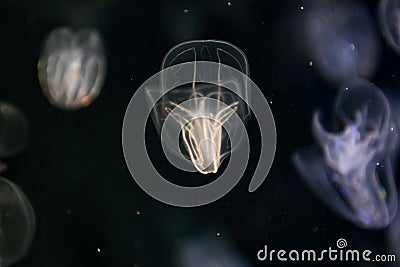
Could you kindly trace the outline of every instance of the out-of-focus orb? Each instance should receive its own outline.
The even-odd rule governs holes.
[[[0,177],[0,266],[5,267],[10,265],[18,261],[26,256],[31,245],[35,229],[35,218],[34,211],[28,199],[19,187],[12,182],[4,178]]]
[[[28,124],[27,120],[21,111],[20,111],[15,107],[7,103],[0,101],[0,157],[6,157],[13,156],[21,151],[25,146],[27,141],[28,133]]]
[[[102,42],[99,34],[97,30],[88,28],[80,30],[75,33],[70,28],[59,28],[50,33],[45,42],[41,56],[38,63],[38,74],[41,86],[45,95],[53,105],[61,108],[70,110],[77,109],[90,105],[99,94],[102,88],[104,82],[106,70],[106,61]]]
[[[400,55],[400,0],[382,0],[380,3],[379,12],[379,16],[380,24],[382,31],[384,37],[390,46]]]
[[[370,15],[364,5],[358,1],[336,0],[319,0],[309,2],[310,8],[308,8],[305,18],[305,34],[304,38],[308,43],[308,51],[315,66],[325,78],[336,83],[340,84],[353,77],[357,77],[370,78],[375,71],[380,52],[380,47],[375,29]]]

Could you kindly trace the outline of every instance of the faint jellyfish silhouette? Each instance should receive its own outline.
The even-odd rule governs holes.
[[[236,126],[237,121],[233,120],[234,124],[229,120],[234,114],[240,118],[242,123],[246,122],[250,115],[250,109],[236,92],[240,93],[245,99],[249,99],[249,91],[246,80],[237,80],[225,66],[233,67],[248,76],[249,70],[247,59],[243,52],[232,44],[223,41],[213,40],[197,40],[182,43],[174,47],[166,55],[160,68],[168,70],[161,78],[161,88],[147,90],[147,95],[150,105],[154,107],[152,114],[153,121],[161,137],[165,152],[170,151],[171,154],[165,154],[169,159],[175,155],[185,154],[195,168],[187,166],[185,170],[190,171],[197,171],[204,174],[211,173],[216,173],[222,162],[238,144],[230,141],[240,139],[243,134],[242,128]],[[174,86],[185,73],[170,67],[182,63],[199,61],[209,61],[221,64],[216,72],[206,68],[200,69],[193,65],[193,81],[197,75],[201,76],[202,80],[215,81],[218,85],[206,83],[193,83],[178,87],[166,93],[166,89]],[[180,141],[177,142],[176,138],[163,127],[169,115],[171,116],[181,131]],[[234,86],[234,92],[223,87],[228,83]],[[153,102],[161,96],[163,97],[157,103]],[[183,144],[183,148],[179,144]]]
[[[373,84],[364,80],[358,79],[350,82],[342,89],[336,99],[334,110],[334,116],[342,122],[344,128],[340,131],[328,131],[321,125],[321,115],[319,111],[315,112],[312,125],[313,133],[318,145],[294,153],[294,162],[300,174],[315,193],[330,207],[339,214],[361,227],[371,229],[378,229],[388,226],[396,215],[398,202],[396,189],[391,166],[391,158],[397,139],[397,129],[391,117],[391,111],[387,100],[383,93]]]
[[[30,247],[34,235],[35,227],[35,218],[34,211],[28,199],[19,187],[12,182],[4,178],[0,177],[0,266],[8,266],[18,261],[26,256]]]
[[[400,55],[400,0],[381,0],[379,7],[379,17],[381,29],[384,37],[389,45]]]
[[[250,266],[250,262],[239,253],[237,251],[230,242],[225,241],[227,238],[222,239],[214,234],[207,233],[199,237],[194,237],[183,242],[183,243],[179,248],[177,255],[177,261],[175,266],[196,267],[210,266],[217,267],[223,267],[227,266],[232,267],[245,267]]]
[[[26,145],[28,134],[28,124],[27,120],[21,111],[12,105],[4,102],[0,102],[0,157],[2,158],[6,157],[13,156],[20,152]]]
[[[358,1],[336,0],[309,1],[310,8],[306,9],[305,26],[305,39],[308,43],[308,52],[312,58],[313,65],[318,68],[323,76],[331,81],[338,83],[342,83],[354,76],[358,77],[369,78],[374,73],[379,56],[380,48],[376,31],[373,25],[371,17],[364,5]]]
[[[80,30],[75,33],[70,28],[59,28],[50,33],[45,42],[41,56],[38,63],[38,75],[41,86],[44,93],[52,105],[68,110],[78,109],[90,105],[99,94],[102,88],[104,82],[106,69],[106,61],[102,42],[99,33],[94,29],[89,28]]]

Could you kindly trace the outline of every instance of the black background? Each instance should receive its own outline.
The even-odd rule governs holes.
[[[386,243],[386,231],[374,231],[364,230],[340,218],[318,200],[297,175],[291,160],[294,151],[313,142],[309,129],[313,112],[318,107],[331,104],[337,91],[337,85],[326,81],[314,67],[307,65],[311,58],[297,40],[302,38],[297,26],[308,6],[299,1],[232,1],[230,6],[224,1],[115,1],[109,0],[41,1],[3,0],[0,5],[0,99],[13,104],[26,114],[30,124],[29,144],[20,155],[5,160],[10,168],[2,175],[18,184],[30,199],[36,213],[37,225],[35,237],[28,256],[14,266],[179,266],[180,249],[188,239],[209,235],[209,242],[227,244],[235,248],[233,253],[246,259],[248,266],[268,266],[256,259],[256,252],[266,244],[274,249],[320,249],[335,245],[338,238],[346,238],[351,248],[370,249],[377,253],[395,252]],[[252,79],[262,90],[271,105],[277,128],[278,143],[274,163],[266,182],[254,193],[248,193],[247,188],[258,159],[259,132],[255,121],[251,120],[248,126],[249,134],[253,136],[251,159],[245,176],[229,194],[214,203],[201,207],[188,209],[172,207],[156,201],[140,189],[130,175],[123,157],[121,141],[122,122],[125,110],[136,89],[149,77],[159,71],[162,58],[169,49],[180,42],[192,39],[214,39],[229,41],[239,47],[247,54]],[[37,77],[37,64],[43,40],[50,31],[59,26],[69,26],[75,29],[86,26],[97,27],[105,43],[108,66],[106,81],[100,96],[89,107],[75,111],[64,111],[52,106],[42,93]],[[377,72],[370,80],[394,91],[399,90],[399,57],[387,46],[378,31],[378,37],[383,47]],[[199,175],[191,176],[169,169],[168,162],[157,154],[159,146],[152,125],[148,125],[151,155],[157,166],[177,181],[206,179]],[[376,1],[365,1],[373,20],[377,24]],[[346,263],[347,266],[370,266],[363,263]],[[288,263],[274,262],[274,266],[293,266]],[[328,267],[336,264],[324,262]]]

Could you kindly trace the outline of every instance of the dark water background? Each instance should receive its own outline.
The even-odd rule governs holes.
[[[377,253],[388,253],[392,250],[386,244],[386,231],[372,231],[364,230],[340,218],[318,200],[304,184],[294,168],[291,159],[293,151],[313,142],[309,129],[313,112],[318,106],[330,106],[338,89],[337,85],[326,81],[314,67],[309,65],[310,58],[300,41],[303,37],[297,25],[308,7],[300,1],[232,1],[230,6],[224,1],[124,1],[120,0],[42,1],[3,0],[0,4],[0,99],[12,103],[25,113],[31,125],[29,144],[21,154],[7,160],[10,169],[1,175],[17,183],[31,200],[37,219],[36,234],[29,255],[14,266],[122,266],[178,266],[179,251],[188,239],[209,235],[213,242],[225,242],[235,248],[234,253],[247,260],[247,266],[269,266],[258,261],[255,254],[266,244],[274,249],[321,249],[335,246],[337,238],[346,238],[351,248],[370,249]],[[247,54],[252,79],[263,91],[271,106],[277,126],[278,142],[274,163],[266,182],[253,194],[248,193],[247,188],[258,159],[259,132],[255,121],[251,120],[248,127],[251,139],[252,153],[246,175],[228,195],[213,203],[199,208],[187,209],[168,206],[153,199],[140,189],[130,176],[123,157],[121,142],[121,128],[125,109],[134,92],[146,79],[159,70],[163,56],[173,46],[185,40],[214,38],[228,41],[240,47]],[[108,65],[108,71],[104,87],[99,97],[91,106],[77,111],[67,112],[51,106],[41,91],[37,76],[36,64],[40,54],[42,41],[51,30],[60,26],[82,27],[91,25],[99,30],[105,43]],[[382,48],[378,69],[371,80],[379,85],[385,85],[393,91],[400,90],[400,58],[386,46],[382,36],[378,33]],[[189,176],[169,168],[166,160],[157,155],[160,145],[153,141],[149,149],[153,159],[173,180],[185,182],[189,179],[204,179],[201,175]],[[377,26],[377,1],[365,1],[372,18]],[[343,266],[343,263],[306,263],[304,266]],[[149,140],[158,140],[153,128],[149,125]],[[346,263],[346,266],[384,266],[375,264]],[[298,266],[291,263],[273,262],[272,266]]]

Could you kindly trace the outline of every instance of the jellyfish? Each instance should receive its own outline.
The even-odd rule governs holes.
[[[70,28],[59,28],[50,33],[44,44],[43,50],[38,63],[38,76],[43,91],[50,103],[59,108],[70,110],[78,109],[90,105],[99,94],[102,88],[105,77],[106,67],[106,61],[102,42],[99,33],[94,29],[89,28],[80,30],[74,33]]]
[[[239,143],[233,140],[239,140],[244,133],[238,124],[246,122],[250,115],[250,110],[245,101],[250,97],[246,79],[239,79],[233,75],[227,66],[237,69],[247,77],[250,74],[246,55],[237,47],[227,42],[214,40],[196,40],[182,43],[171,49],[166,55],[162,63],[161,69],[165,70],[161,77],[161,87],[156,89],[151,88],[146,91],[148,102],[153,108],[152,116],[155,127],[161,136],[163,146],[173,154],[180,155],[184,154],[191,162],[195,169],[188,171],[197,171],[203,174],[216,173],[222,162]],[[170,67],[187,62],[194,62],[190,75],[194,78],[192,83],[177,87],[170,91],[166,92],[167,88],[172,87],[180,81],[184,75],[188,75],[188,71]],[[218,69],[199,67],[196,62],[205,61],[218,63]],[[179,128],[180,133],[178,142],[172,132],[172,128],[163,126],[174,124]],[[208,81],[214,81],[213,84],[205,82],[194,82],[197,75],[197,80]],[[230,90],[225,88],[229,83]],[[161,97],[160,101],[156,102]]]
[[[343,126],[331,131],[321,124],[322,116],[319,111],[315,112],[312,123],[312,129],[316,142],[314,146],[295,152],[293,157],[295,165],[300,174],[315,193],[330,207],[340,215],[361,227],[369,229],[379,229],[388,226],[392,221],[397,211],[397,194],[391,163],[397,139],[397,129],[392,119],[390,107],[386,98],[379,88],[367,81],[360,79],[356,79],[347,83],[337,96],[333,111],[334,116]]]
[[[0,156],[1,158],[13,156],[19,153],[26,145],[28,134],[28,123],[26,118],[22,112],[11,104],[0,101]]]
[[[368,78],[374,73],[379,57],[380,47],[376,32],[370,15],[365,7],[360,1],[334,0],[321,0],[319,1],[309,1],[309,7],[305,11],[305,35],[304,39],[308,42],[307,47],[308,51],[315,66],[325,78],[338,84],[341,84],[353,76]]]
[[[381,0],[379,7],[379,17],[381,29],[384,37],[389,45],[400,55],[400,1],[396,0]]]
[[[14,183],[4,178],[0,177],[0,266],[9,266],[25,257],[27,254],[33,239],[35,228],[35,216],[34,211],[28,199],[21,189]]]

